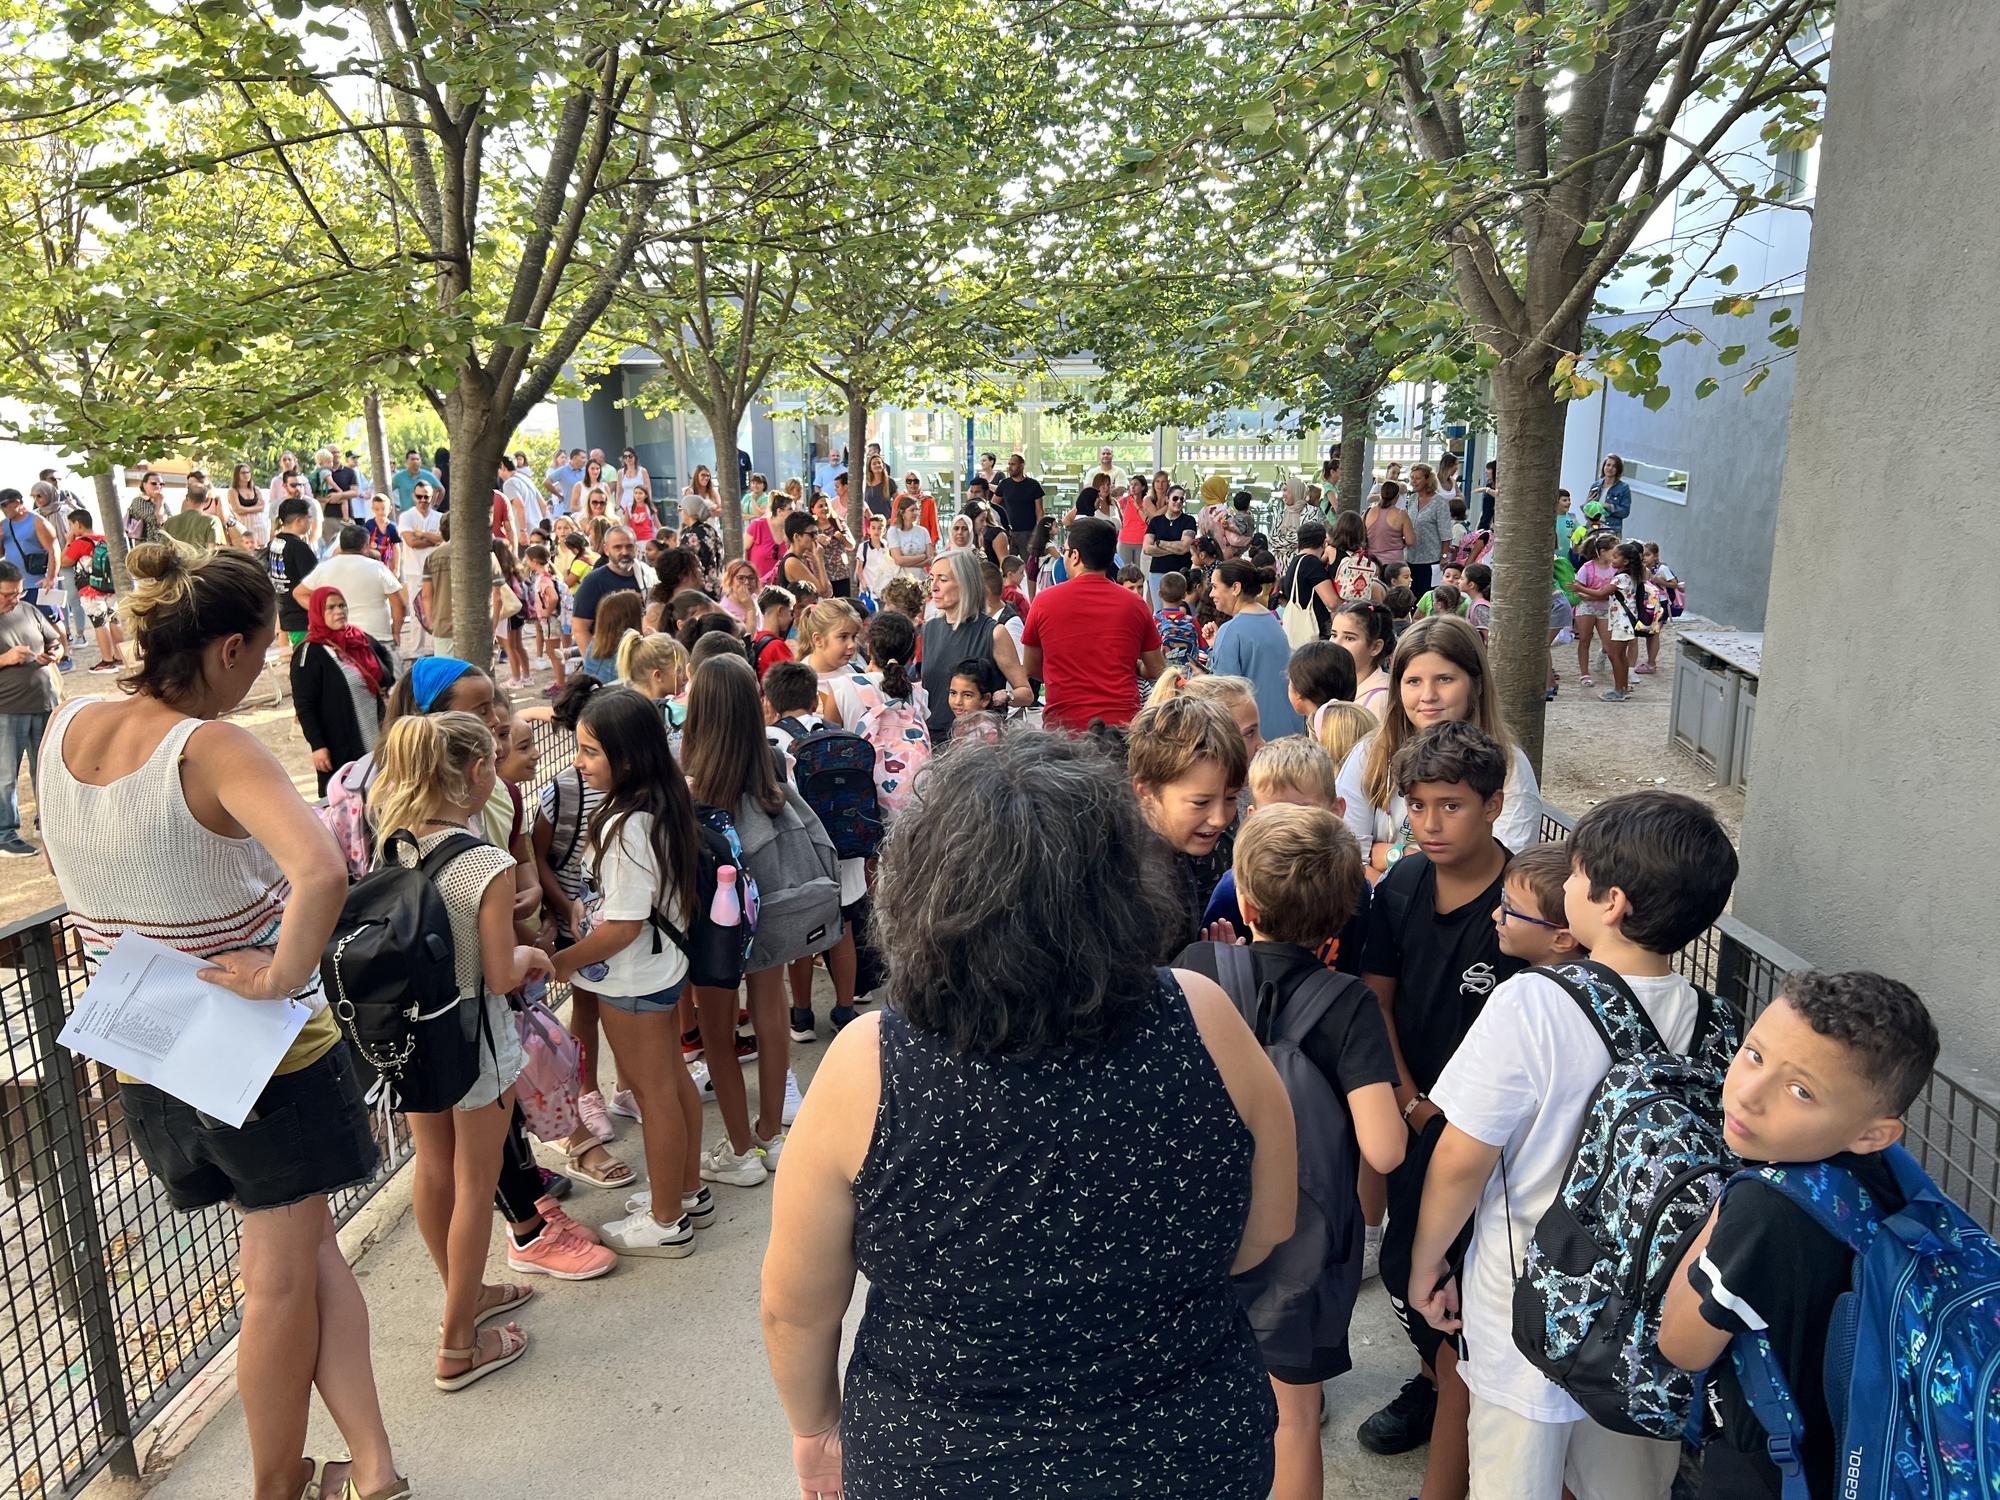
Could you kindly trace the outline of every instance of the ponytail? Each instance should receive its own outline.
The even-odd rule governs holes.
[[[885,609],[876,613],[868,623],[867,648],[870,661],[882,673],[882,688],[888,698],[903,701],[912,700],[914,688],[908,669],[917,649],[917,634],[914,622],[907,616],[897,611]]]
[[[401,828],[417,833],[426,812],[442,803],[462,803],[469,800],[472,773],[481,760],[494,756],[495,739],[478,718],[464,712],[406,715],[387,728],[378,747],[375,760],[377,775],[367,798],[367,817],[380,839]]]

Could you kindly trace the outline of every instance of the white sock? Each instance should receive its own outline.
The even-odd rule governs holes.
[[[1386,1225],[1365,1225],[1365,1240],[1372,1245],[1379,1245],[1383,1238]]]

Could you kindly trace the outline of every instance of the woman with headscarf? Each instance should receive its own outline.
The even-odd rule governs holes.
[[[383,716],[383,707],[394,680],[394,670],[386,648],[349,622],[346,601],[338,588],[319,587],[309,594],[307,638],[295,649],[289,672],[296,715],[311,751],[319,795],[324,797],[331,773],[374,749]]]
[[[1215,542],[1219,550],[1222,545],[1220,527],[1229,507],[1229,482],[1227,476],[1219,473],[1209,474],[1202,482],[1199,490],[1200,506],[1197,516],[1197,533]]]
[[[1296,540],[1298,528],[1308,512],[1304,481],[1296,476],[1289,476],[1280,482],[1280,513],[1273,539],[1277,570],[1280,577],[1284,575],[1297,551]]]

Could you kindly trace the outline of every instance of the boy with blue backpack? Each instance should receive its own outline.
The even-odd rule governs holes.
[[[1408,1302],[1436,1327],[1464,1335],[1459,1370],[1469,1393],[1470,1500],[1555,1497],[1566,1485],[1578,1500],[1666,1500],[1681,1453],[1674,1434],[1693,1406],[1692,1387],[1662,1376],[1645,1297],[1624,1301],[1621,1288],[1650,1281],[1623,1262],[1697,1229],[1721,1180],[1720,1079],[1736,1038],[1729,1012],[1674,972],[1672,957],[1723,913],[1737,869],[1735,850],[1710,809],[1685,795],[1646,791],[1608,800],[1578,820],[1565,896],[1566,926],[1592,958],[1519,973],[1495,989],[1430,1093],[1448,1122],[1430,1160],[1412,1255]],[[1470,1217],[1475,1223],[1461,1278],[1447,1264],[1448,1251]]]
[[[1910,1208],[1916,1229],[1962,1214],[1924,1195],[1935,1191],[1900,1145],[1904,1113],[1929,1078],[1940,1044],[1929,1014],[1909,987],[1870,972],[1792,974],[1754,1024],[1729,1069],[1722,1092],[1725,1139],[1747,1163],[1769,1164],[1737,1174],[1681,1262],[1667,1293],[1659,1343],[1663,1353],[1686,1370],[1708,1369],[1712,1436],[1704,1454],[1702,1495],[1717,1500],[1762,1497],[1987,1493],[1988,1479],[1973,1475],[1983,1413],[1974,1410],[1980,1363],[1993,1370],[1996,1257],[1983,1233],[1961,1234],[1952,1253],[1921,1258],[1904,1249],[1898,1229],[1875,1234],[1884,1219]],[[1956,1296],[1930,1299],[1918,1320],[1868,1296],[1896,1284],[1914,1265],[1913,1287],[1960,1285],[1977,1307],[1973,1360],[1951,1341],[1962,1328],[1948,1315]],[[1940,1456],[1964,1442],[1966,1469],[1960,1489],[1922,1471],[1932,1454],[1905,1468],[1893,1432],[1912,1417],[1911,1400],[1937,1429],[1931,1448]],[[1896,1331],[1920,1328],[1936,1377],[1892,1395],[1902,1363]],[[1848,1389],[1828,1388],[1825,1372],[1838,1362],[1852,1365]],[[1856,1323],[1846,1322],[1839,1304],[1856,1284],[1863,1288]],[[1870,1474],[1896,1470],[1907,1489],[1863,1481]],[[1875,1236],[1857,1278],[1854,1239]]]

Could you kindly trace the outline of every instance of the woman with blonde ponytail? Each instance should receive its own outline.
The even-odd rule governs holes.
[[[149,542],[128,554],[133,591],[120,602],[135,643],[135,666],[120,683],[125,699],[78,698],[56,713],[45,738],[41,809],[48,856],[85,949],[97,960],[125,933],[137,933],[207,960],[201,978],[252,1000],[295,997],[312,1012],[240,1128],[231,1128],[138,1079],[120,1078],[122,1114],[138,1152],[177,1210],[195,1213],[227,1201],[239,1211],[243,1300],[237,1372],[251,1451],[253,1500],[291,1500],[309,1486],[327,1497],[393,1500],[410,1492],[396,1471],[373,1380],[366,1303],[337,1243],[326,1195],[370,1180],[379,1163],[354,1066],[318,988],[319,961],[346,894],[342,854],[274,757],[245,728],[222,721],[255,683],[276,633],[276,600],[266,566],[237,548],[190,559],[173,547]],[[302,1459],[311,1384],[317,1387],[353,1459]]]
[[[533,978],[553,973],[547,954],[514,941],[512,854],[480,839],[430,874],[450,920],[459,997],[480,1007],[480,1073],[453,1110],[407,1115],[415,1148],[413,1199],[419,1228],[446,1287],[434,1383],[441,1391],[459,1391],[522,1357],[529,1341],[515,1322],[483,1329],[484,1271],[492,1239],[492,1204],[513,1115],[513,1087],[526,1061],[505,995]],[[477,825],[496,780],[495,741],[487,726],[469,713],[446,711],[400,717],[386,730],[376,756],[377,776],[369,794],[368,816],[386,853],[408,868]]]

